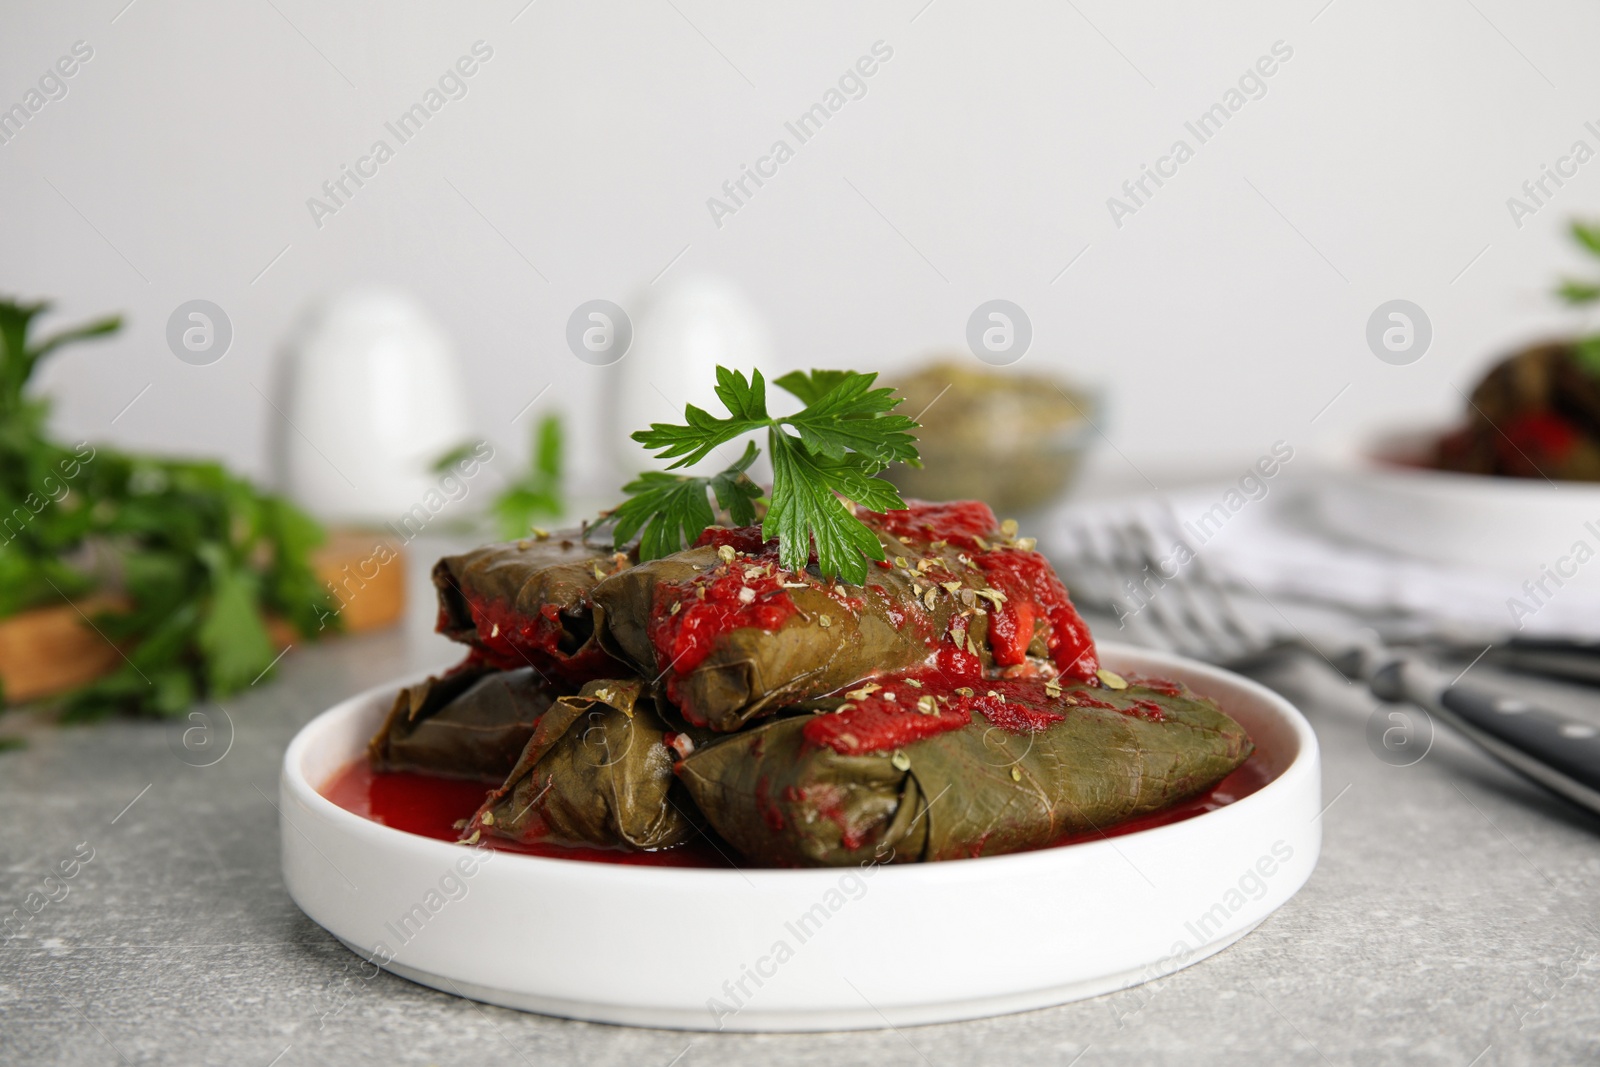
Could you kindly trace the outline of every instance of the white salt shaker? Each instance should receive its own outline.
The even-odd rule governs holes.
[[[690,276],[667,284],[644,305],[636,325],[632,349],[616,367],[620,383],[605,408],[611,415],[608,436],[618,475],[625,480],[644,470],[660,470],[667,466],[629,437],[632,432],[656,422],[682,423],[685,403],[692,403],[719,416],[725,413],[714,391],[718,364],[749,374],[756,367],[769,374],[774,366],[771,333],[765,318],[734,284],[714,276]],[[729,443],[686,472],[697,474],[715,473],[737,459],[745,447],[742,441]],[[759,479],[771,477],[765,454],[750,473]]]
[[[288,364],[273,419],[278,424],[273,453],[280,485],[291,498],[322,521],[375,524],[393,523],[420,505],[433,517],[438,477],[430,468],[439,455],[469,439],[470,426],[453,346],[441,325],[415,300],[398,291],[370,286],[343,293],[315,311],[288,344]]]

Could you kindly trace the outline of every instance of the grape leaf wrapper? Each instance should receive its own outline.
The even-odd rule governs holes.
[[[1049,846],[1070,835],[1093,833],[1203,794],[1245,761],[1254,749],[1244,730],[1207,699],[1163,686],[1109,690],[1075,682],[1039,709],[1057,708],[1059,719],[1034,732],[1005,730],[974,713],[969,724],[889,750],[847,755],[808,739],[804,730],[816,715],[792,715],[725,737],[688,755],[679,765],[678,774],[711,826],[752,864],[786,867],[855,865],[865,862],[923,862],[994,855]],[[1073,707],[1067,702],[1081,696],[1111,707]],[[1139,711],[1150,705],[1160,708],[1159,718]]]

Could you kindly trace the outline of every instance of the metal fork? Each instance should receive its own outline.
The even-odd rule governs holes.
[[[1413,652],[1388,647],[1373,630],[1351,627],[1334,632],[1319,631],[1315,641],[1255,591],[1278,619],[1262,624],[1260,613],[1243,610],[1238,591],[1217,578],[1187,541],[1170,511],[1077,527],[1079,589],[1085,599],[1116,611],[1120,621],[1148,644],[1223,666],[1245,666],[1290,648],[1313,650],[1343,675],[1364,685],[1381,700],[1414,704],[1449,725],[1507,766],[1559,795],[1600,815],[1600,729],[1522,700],[1500,696],[1448,676]],[[1162,543],[1186,550],[1190,558],[1183,562],[1160,556]],[[1139,609],[1127,612],[1125,592],[1143,590]]]

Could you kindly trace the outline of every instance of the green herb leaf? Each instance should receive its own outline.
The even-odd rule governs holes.
[[[564,434],[560,417],[551,413],[540,419],[533,430],[532,455],[528,470],[504,489],[489,507],[498,519],[501,535],[509,539],[526,537],[537,520],[562,517],[566,510],[564,487]]]
[[[541,418],[535,429],[534,459],[533,468],[537,473],[559,482],[563,472],[564,460],[563,428],[560,417],[552,414]]]
[[[1558,296],[1569,304],[1580,306],[1600,301],[1600,283],[1564,279],[1556,290]],[[1576,363],[1592,377],[1600,379],[1600,336],[1592,335],[1580,338],[1575,342],[1574,353]],[[1572,221],[1569,228],[1574,239],[1587,251],[1600,258],[1600,225]]]
[[[631,498],[611,513],[615,522],[614,545],[620,549],[639,533],[641,559],[654,559],[681,550],[716,520],[706,494],[710,490],[737,525],[748,525],[754,521],[754,503],[762,491],[744,473],[760,452],[752,441],[739,461],[710,478],[647,472],[623,488]]]
[[[837,575],[850,584],[862,584],[867,574],[867,559],[882,560],[886,554],[876,535],[852,515],[834,491],[843,480],[840,467],[825,467],[794,438],[778,432],[771,435],[774,487],[772,503],[763,526],[763,535],[780,539],[780,564],[794,571],[806,567],[814,540],[819,568],[824,575]],[[868,479],[858,471],[850,473],[864,481]]]
[[[1590,303],[1600,298],[1600,284],[1588,283],[1569,280],[1563,280],[1558,288],[1557,293],[1566,302],[1576,305]]]
[[[457,464],[470,456],[474,455],[479,445],[477,441],[464,441],[441,453],[430,466],[430,472],[437,474],[441,474],[449,470]]]
[[[265,629],[264,613],[284,618],[305,636],[318,630],[331,602],[311,563],[310,552],[322,538],[321,527],[282,499],[263,493],[219,464],[133,456],[85,443],[69,448],[51,440],[46,431],[47,401],[25,395],[31,376],[45,357],[71,343],[112,334],[121,322],[110,316],[34,341],[28,335],[47,305],[0,299],[0,515],[11,520],[0,539],[0,616],[108,588],[108,570],[124,604],[97,614],[93,623],[122,650],[125,661],[111,673],[71,693],[63,700],[68,718],[86,718],[121,711],[160,715],[179,715],[202,696],[222,696],[253,683],[277,653]],[[90,569],[91,559],[110,566]]]
[[[57,349],[67,344],[111,335],[122,327],[122,318],[117,315],[111,315],[92,322],[58,332],[38,343],[33,349],[34,360],[40,359]]]
[[[853,451],[875,464],[873,474],[894,462],[915,461],[918,457],[915,439],[909,431],[918,426],[910,417],[884,415],[900,403],[889,388],[871,389],[877,375],[833,372],[837,377],[833,386],[810,402],[802,412],[781,421],[799,432],[801,439],[812,453],[838,459]]]
[[[1588,252],[1600,257],[1600,225],[1588,224],[1578,221],[1572,221],[1570,225],[1570,233]]]
[[[720,507],[729,513],[730,519],[735,526],[746,526],[754,523],[756,515],[756,503],[762,496],[762,489],[746,476],[745,472],[760,452],[754,442],[749,442],[745,452],[739,461],[710,479],[710,486]]]
[[[234,566],[217,545],[203,545],[199,553],[212,573],[212,593],[196,635],[197,644],[207,657],[206,682],[212,692],[226,693],[247,687],[271,664],[276,654],[259,610],[259,576],[252,571]]]
[[[631,438],[658,454],[659,459],[678,459],[668,469],[677,469],[697,463],[718,446],[745,433],[769,424],[765,406],[765,384],[759,369],[747,380],[742,373],[718,366],[716,393],[730,412],[729,418],[720,419],[691,404],[685,407],[686,425],[655,423],[647,430],[633,433]]]
[[[854,372],[813,369],[809,372],[794,371],[774,380],[774,383],[798,398],[805,404],[810,405],[820,400],[832,389],[849,378]]]
[[[1582,368],[1593,377],[1600,378],[1600,336],[1591,336],[1579,340],[1575,345],[1574,354],[1577,361]]]
[[[815,541],[819,572],[858,583],[865,579],[867,560],[882,560],[885,553],[876,535],[852,515],[844,500],[876,510],[905,508],[895,487],[873,476],[893,462],[918,463],[913,419],[889,413],[899,402],[888,388],[873,388],[877,375],[846,371],[794,372],[776,381],[778,385],[807,404],[792,416],[770,417],[765,406],[765,382],[758,370],[749,377],[719,366],[716,392],[730,414],[720,419],[690,404],[683,425],[657,423],[632,437],[665,459],[674,459],[673,469],[698,462],[720,445],[752,430],[765,428],[773,467],[773,485],[762,534],[780,540],[780,561],[790,570],[806,567]],[[736,523],[753,522],[758,491],[740,479],[758,451],[752,443],[739,464],[711,479],[648,473],[624,488],[632,498],[613,513],[619,546],[642,529],[641,551],[647,558],[673,551],[696,537],[713,520],[705,493],[710,487]]]

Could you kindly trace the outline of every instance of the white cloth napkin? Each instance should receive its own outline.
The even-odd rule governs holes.
[[[1048,515],[1038,541],[1069,582],[1081,578],[1084,587],[1072,591],[1120,614],[1140,603],[1119,581],[1123,606],[1105,604],[1106,583],[1088,567],[1085,538],[1101,537],[1110,526],[1136,520],[1158,532],[1151,547],[1158,559],[1180,560],[1179,539],[1194,553],[1213,579],[1260,595],[1289,614],[1333,611],[1392,637],[1436,637],[1467,642],[1525,638],[1600,639],[1600,583],[1546,583],[1543,591],[1525,586],[1529,576],[1402,556],[1344,539],[1319,528],[1309,496],[1314,486],[1281,486],[1259,501],[1242,497],[1231,484],[1110,501],[1067,504]]]

